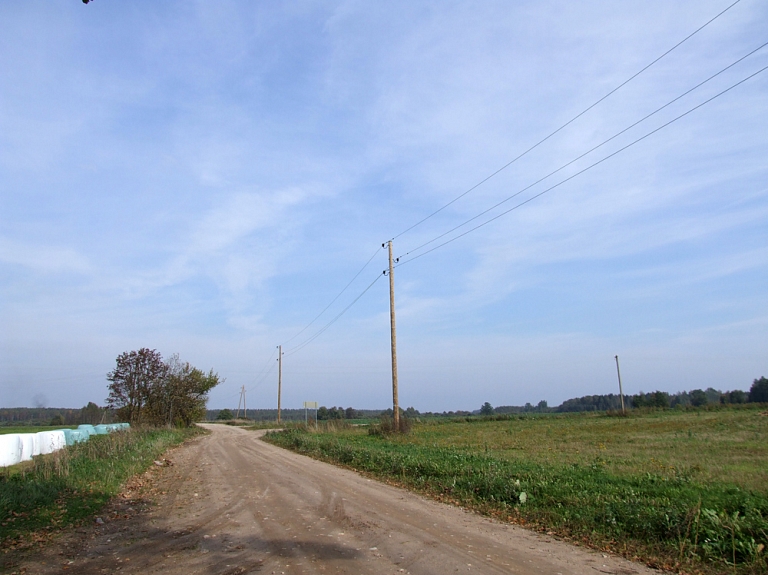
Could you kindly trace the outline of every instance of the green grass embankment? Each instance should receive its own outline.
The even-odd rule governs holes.
[[[417,490],[444,501],[472,507],[492,515],[683,572],[767,573],[768,511],[768,419],[755,409],[705,412],[656,412],[622,418],[602,415],[570,415],[509,418],[501,421],[481,420],[414,425],[410,435],[379,437],[357,428],[324,433],[296,429],[267,435],[267,441],[314,457],[341,464]]]
[[[79,443],[52,454],[36,457],[33,461],[0,470],[0,543],[6,548],[39,531],[51,532],[93,517],[119,490],[128,478],[147,469],[151,463],[169,448],[200,432],[196,429],[133,429],[106,435],[94,435],[87,442]]]

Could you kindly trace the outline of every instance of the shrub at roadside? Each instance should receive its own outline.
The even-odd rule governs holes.
[[[409,433],[412,427],[412,420],[401,413],[398,421],[398,425],[395,424],[394,418],[388,415],[381,415],[378,424],[371,424],[368,428],[368,434],[375,436],[385,436],[397,433],[405,434]]]

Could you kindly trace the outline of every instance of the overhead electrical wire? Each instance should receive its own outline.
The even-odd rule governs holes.
[[[391,238],[396,239],[417,227],[442,211],[479,187],[522,158],[568,126],[619,90],[662,59],[717,19],[741,1],[737,0],[731,4],[669,49],[624,81],[568,121],[501,167],[441,207]]]
[[[270,365],[269,365],[268,369],[258,376],[257,375],[257,379],[251,388],[248,389],[248,391],[253,391],[271,374],[274,369],[276,364],[275,361],[270,361]],[[270,360],[274,360],[276,358],[270,358]]]
[[[615,151],[594,163],[571,175],[563,180],[487,220],[480,224],[432,248],[399,263],[395,267],[402,266],[438,249],[496,220],[571,180],[640,142],[686,116],[768,69],[766,66],[743,79],[678,116]]]
[[[287,355],[292,355],[305,347],[328,329],[332,325],[366,293],[370,290],[377,281],[383,276],[378,274],[377,277],[348,305],[327,324],[312,336],[294,348],[284,353]]]
[[[683,93],[607,139],[530,184],[458,225],[436,236],[399,256],[398,260],[425,247],[463,227],[507,202],[554,175],[640,124],[702,86],[768,45],[768,41],[761,45]]]
[[[328,310],[359,276],[367,267],[379,252],[379,248],[377,248],[372,255],[364,265],[346,285],[331,301],[320,313],[303,328],[293,336],[281,344],[284,345],[293,340],[304,332]]]
[[[255,378],[255,382],[249,390],[250,391],[256,388],[270,372],[274,365],[274,361],[277,353],[274,349],[270,354],[269,358]]]
[[[491,174],[452,200],[393,237],[395,239],[412,230],[439,213],[495,176],[544,143],[622,88],[716,20],[742,0],[735,1],[648,64],[565,123]],[[429,250],[397,264],[397,267],[410,262],[471,232],[512,211],[610,158],[724,93],[721,93],[619,150],[531,198],[471,229]],[[474,220],[559,171],[620,135],[698,87],[697,86],[614,136],[523,190],[458,226],[461,227]],[[323,333],[351,308],[382,276],[378,275],[351,303],[312,336],[285,353],[291,355],[303,349]],[[313,325],[341,296],[370,264],[378,252],[379,247],[350,281],[312,321],[284,343],[288,343],[298,337]],[[405,254],[407,255],[458,229],[454,228]],[[738,83],[727,90],[734,88]]]

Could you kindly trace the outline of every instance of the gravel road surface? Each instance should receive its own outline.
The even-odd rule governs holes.
[[[149,477],[155,489],[154,504],[142,508],[141,500],[128,494],[105,513],[101,523],[72,532],[35,557],[26,560],[16,572],[34,574],[71,573],[86,574],[122,573],[179,575],[300,574],[444,574],[463,573],[561,575],[602,573],[647,575],[660,572],[618,558],[580,548],[510,525],[504,524],[371,480],[351,472],[277,448],[259,440],[261,434],[221,425],[209,425],[212,434],[192,441],[168,454],[171,466],[154,468]]]

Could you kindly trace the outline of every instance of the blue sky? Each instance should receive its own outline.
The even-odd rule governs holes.
[[[727,1],[635,2],[185,2],[44,0],[0,4],[0,380],[0,406],[46,405],[76,407],[107,397],[105,376],[121,352],[146,346],[216,371],[227,380],[211,394],[210,407],[236,407],[240,386],[247,387],[249,408],[276,406],[276,345],[285,343],[283,406],[298,408],[303,400],[369,409],[390,405],[388,286],[384,276],[344,315],[308,346],[294,350],[356,298],[387,267],[382,242],[395,237],[395,255],[403,255],[524,188],[605,140],[768,41],[768,5],[758,0],[743,0],[638,77],[498,175],[407,233],[399,234],[476,184],[585,109],[731,4]],[[424,410],[477,409],[485,400],[497,405],[563,401],[571,397],[616,391],[615,354],[620,355],[625,392],[702,388],[745,389],[768,369],[768,70],[604,162],[501,218],[420,258],[403,257],[396,273],[401,405]],[[768,65],[766,47],[631,130],[497,209],[488,218],[556,184]],[[374,255],[373,261],[317,322],[292,340]]]

